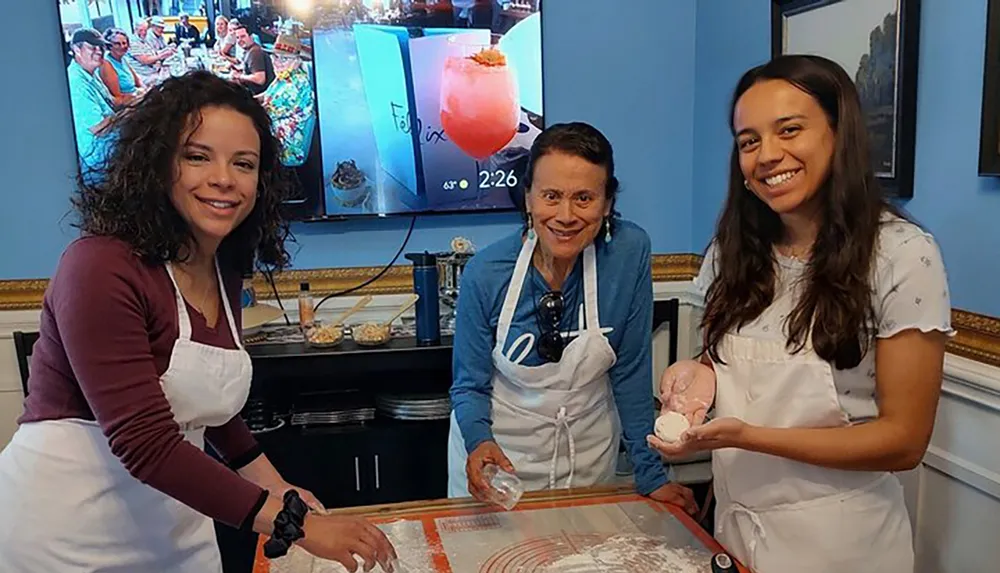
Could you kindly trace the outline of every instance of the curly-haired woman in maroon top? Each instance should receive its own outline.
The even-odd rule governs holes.
[[[267,114],[248,91],[206,73],[195,73],[159,84],[110,127],[118,143],[99,172],[82,173],[74,203],[83,235],[66,249],[44,299],[40,335],[32,356],[29,392],[19,429],[0,458],[0,570],[27,572],[222,572],[212,519],[271,535],[278,514],[296,513],[283,494],[294,487],[285,482],[263,454],[238,414],[249,393],[252,367],[240,342],[238,305],[241,276],[257,265],[281,269],[289,260],[283,244],[288,232],[278,210],[288,188]],[[297,542],[310,553],[355,567],[354,554],[387,568],[396,555],[384,534],[359,519],[312,514],[305,515]],[[204,442],[210,443],[236,472],[204,453]],[[296,490],[315,509],[320,504],[309,492]]]

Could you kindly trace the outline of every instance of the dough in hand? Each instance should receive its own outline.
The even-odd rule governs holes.
[[[656,419],[654,430],[657,437],[665,442],[671,443],[679,441],[682,433],[690,427],[688,420],[683,414],[671,411],[660,416]]]

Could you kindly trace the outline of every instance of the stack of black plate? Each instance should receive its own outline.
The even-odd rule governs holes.
[[[293,426],[338,425],[360,423],[374,420],[376,410],[369,397],[357,392],[333,392],[302,395],[296,402],[292,409],[290,421]]]
[[[380,395],[376,397],[376,407],[380,414],[393,419],[411,421],[440,420],[450,418],[451,406],[450,399],[447,393],[437,393],[435,394],[412,394]]]

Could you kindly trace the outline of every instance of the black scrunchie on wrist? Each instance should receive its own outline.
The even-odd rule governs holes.
[[[284,507],[277,515],[274,521],[272,533],[269,540],[264,545],[264,554],[269,560],[286,555],[293,543],[305,535],[303,530],[304,518],[308,511],[308,507],[295,490],[291,489],[284,493],[283,500]]]

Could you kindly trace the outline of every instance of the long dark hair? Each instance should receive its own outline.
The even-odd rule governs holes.
[[[533,179],[535,165],[540,158],[551,153],[562,153],[578,157],[605,169],[607,177],[605,188],[605,197],[610,206],[607,224],[614,230],[614,221],[618,215],[614,208],[620,185],[615,173],[614,153],[611,143],[603,133],[592,125],[581,122],[555,124],[547,128],[537,136],[530,150],[528,163],[523,180],[523,187],[525,195],[530,191]],[[526,196],[521,207],[526,229],[527,223]]]
[[[200,110],[212,106],[230,108],[250,118],[260,138],[259,176],[256,203],[248,217],[221,242],[218,252],[220,264],[245,276],[253,271],[255,262],[263,270],[283,269],[290,261],[284,242],[290,237],[287,223],[280,213],[281,204],[291,193],[290,179],[280,161],[280,144],[272,133],[271,119],[249,90],[205,72],[200,71],[169,79],[151,89],[138,103],[116,116],[101,134],[113,146],[107,156],[92,167],[81,169],[78,179],[78,191],[72,202],[79,219],[76,225],[86,234],[115,237],[129,244],[139,256],[151,263],[183,261],[193,238],[191,230],[169,199],[176,174],[176,155],[183,135],[192,121],[200,122]]]
[[[869,348],[874,317],[871,275],[882,214],[887,211],[903,218],[902,212],[886,201],[878,189],[871,165],[865,121],[856,87],[840,65],[819,56],[791,55],[778,57],[745,73],[735,89],[730,106],[730,127],[734,134],[733,117],[738,100],[752,86],[764,80],[784,80],[811,95],[824,111],[836,137],[829,177],[817,194],[821,220],[799,300],[788,317],[787,346],[796,353],[805,346],[810,330],[815,353],[840,369],[856,367]],[[706,294],[706,309],[702,321],[706,349],[714,361],[721,361],[717,349],[724,335],[753,321],[773,302],[776,278],[773,246],[783,235],[783,224],[776,213],[744,186],[736,142],[732,147],[728,199],[718,222],[715,239],[717,273]]]

